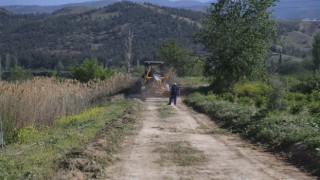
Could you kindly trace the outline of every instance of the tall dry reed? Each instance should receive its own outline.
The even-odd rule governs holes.
[[[44,125],[52,125],[57,118],[63,116],[70,114],[77,113],[81,110],[91,105],[91,102],[96,100],[99,98],[117,93],[121,90],[130,86],[132,82],[131,78],[125,75],[118,74],[105,81],[93,81],[85,84],[72,80],[59,81],[51,78],[37,78],[16,84],[0,81],[0,115],[3,122],[5,131],[7,138],[14,135],[14,130],[32,124],[37,126]]]

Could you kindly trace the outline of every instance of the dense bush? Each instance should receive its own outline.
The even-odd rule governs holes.
[[[316,103],[311,103],[308,107],[309,111],[311,115],[319,115],[320,113],[320,103],[318,102]]]
[[[186,103],[207,114],[214,118],[222,124],[220,125],[222,125],[231,129],[234,131],[239,132],[246,128],[246,126],[250,124],[250,121],[254,120],[252,119],[256,114],[256,109],[253,107],[232,103],[225,101],[221,100],[217,100],[213,95],[205,96],[199,93],[195,93],[187,97],[185,101]]]
[[[265,96],[269,94],[271,90],[271,87],[268,85],[264,83],[260,82],[247,82],[245,83],[237,83],[234,88],[235,93],[240,96],[245,96],[254,97],[261,96]]]
[[[304,107],[302,103],[296,103],[292,105],[290,111],[292,114],[296,114],[300,113],[303,109]]]
[[[301,82],[301,83],[291,89],[294,91],[296,91],[307,94],[312,93],[312,91],[317,90],[319,90],[320,88],[320,73],[316,72],[312,77],[306,80]]]
[[[239,98],[238,102],[246,104],[253,104],[257,106],[257,107],[261,107],[267,104],[267,100],[271,92],[272,88],[268,85],[264,83],[260,82],[247,82],[243,83],[237,83],[234,88],[234,92]]]
[[[90,80],[97,79],[104,80],[112,76],[115,72],[111,69],[106,69],[101,65],[99,63],[96,59],[91,59],[93,60],[87,59],[85,59],[83,63],[78,67],[74,67],[72,70],[73,77],[81,82],[89,82]]]

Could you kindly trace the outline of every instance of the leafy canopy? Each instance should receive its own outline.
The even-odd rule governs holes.
[[[104,80],[113,75],[114,73],[114,71],[110,69],[106,69],[101,65],[99,63],[96,59],[92,59],[92,60],[86,58],[82,64],[78,67],[74,67],[72,70],[73,77],[78,80],[82,82],[87,82],[94,79],[99,79]]]
[[[167,63],[168,66],[173,67],[176,72],[178,76],[199,76],[203,75],[203,65],[204,67],[203,59],[195,54],[195,53],[187,49],[180,46],[177,42],[173,40],[169,40],[162,44],[159,50],[159,58],[163,60]]]
[[[319,70],[320,66],[320,33],[318,33],[314,38],[313,47],[313,51],[312,49],[313,55],[313,61],[315,65],[317,70]]]
[[[213,76],[220,87],[218,88],[230,88],[241,79],[246,78],[252,78],[263,73],[265,69],[265,58],[271,43],[276,37],[276,24],[271,18],[271,13],[268,9],[273,6],[276,0],[220,0],[216,3],[212,3],[211,7],[208,9],[205,17],[203,31],[198,35],[199,39],[205,46],[212,55],[207,59],[206,66],[206,74],[209,76]]]

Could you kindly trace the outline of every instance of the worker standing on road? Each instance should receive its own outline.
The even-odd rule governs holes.
[[[171,102],[174,101],[174,105],[176,105],[177,97],[179,94],[180,96],[180,92],[179,88],[175,82],[174,84],[171,88],[171,94],[170,96],[168,105],[171,105]]]

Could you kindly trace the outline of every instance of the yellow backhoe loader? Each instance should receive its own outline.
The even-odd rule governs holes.
[[[165,68],[165,62],[161,61],[145,61],[145,72],[142,76],[142,80],[141,84],[142,84],[141,90],[143,94],[150,95],[164,95],[169,93],[170,91],[170,87],[169,82],[170,84],[173,79],[173,75],[172,68]]]

